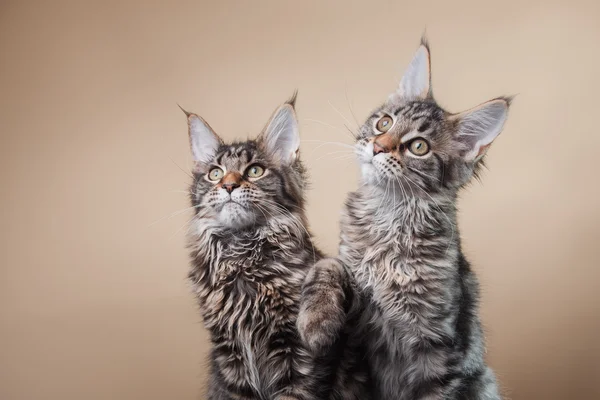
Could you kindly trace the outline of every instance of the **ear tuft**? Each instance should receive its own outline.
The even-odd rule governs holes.
[[[431,84],[431,58],[429,45],[424,35],[421,40],[421,44],[411,62],[406,70],[398,88],[395,94],[405,99],[413,100],[426,99],[432,97]]]
[[[290,99],[286,101],[287,102],[285,103],[291,105],[295,110],[295,105],[297,98],[298,94],[298,90],[296,89]]]
[[[176,103],[177,105],[186,116],[188,117],[192,114],[191,113],[187,111],[178,103]]]
[[[421,41],[420,45],[425,47],[429,53],[431,53],[430,48],[429,41],[427,37],[426,32],[424,31],[421,37]]]
[[[290,164],[296,159],[300,144],[299,129],[297,120],[293,104],[295,103],[295,94],[291,100],[279,107],[272,116],[264,131],[262,137],[266,150],[278,161],[286,164]]]
[[[501,132],[507,117],[509,107],[512,97],[501,97],[489,101],[474,108],[453,116],[458,120],[458,139],[467,145],[467,151],[464,157],[469,161],[477,162],[484,156],[488,148]]]
[[[222,142],[208,123],[196,114],[188,112],[179,106],[186,115],[188,120],[188,128],[190,144],[192,155],[195,162],[204,163],[209,163],[213,158]]]
[[[516,94],[514,95],[501,96],[493,100],[503,100],[507,103],[507,107],[510,107],[512,104],[517,95]]]

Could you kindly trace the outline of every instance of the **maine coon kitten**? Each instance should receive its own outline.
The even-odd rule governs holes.
[[[305,349],[298,336],[296,321],[302,284],[309,269],[321,256],[306,228],[304,207],[305,171],[298,157],[300,143],[293,99],[277,109],[261,135],[255,140],[225,144],[201,117],[187,112],[191,148],[194,160],[193,179],[190,195],[195,214],[190,226],[189,245],[191,249],[192,267],[189,276],[199,303],[204,323],[210,334],[212,345],[210,360],[211,367],[208,396],[212,400],[316,399],[324,397],[325,385],[319,380],[327,377],[325,371],[319,368],[319,360]]]
[[[460,114],[452,114],[442,109],[433,99],[430,78],[430,50],[424,39],[398,88],[367,120],[358,133],[356,149],[362,172],[362,186],[348,196],[341,224],[341,241],[338,260],[324,259],[318,263],[304,289],[299,327],[304,340],[314,348],[332,343],[340,328],[343,335],[354,334],[365,341],[367,358],[373,382],[373,397],[383,400],[456,399],[500,399],[494,374],[484,361],[484,338],[478,314],[479,289],[477,280],[462,252],[457,223],[456,201],[458,192],[476,175],[487,149],[503,128],[510,101],[506,98],[497,98]],[[332,317],[345,299],[329,296],[334,289],[339,290],[353,279],[362,303],[360,321],[350,327],[342,314]]]

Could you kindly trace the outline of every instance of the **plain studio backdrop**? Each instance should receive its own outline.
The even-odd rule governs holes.
[[[312,1],[74,2],[0,2],[0,224],[0,398],[4,400],[39,399],[202,399],[209,343],[186,278],[188,258],[183,239],[190,214],[186,194],[190,164],[186,120],[176,103],[203,116],[226,140],[257,135],[277,105],[299,89],[297,106],[302,138],[301,155],[311,173],[308,212],[311,228],[323,249],[334,255],[338,241],[338,218],[347,192],[357,187],[358,169],[347,148],[326,142],[352,143],[345,127],[353,130],[396,87],[426,28],[432,46],[433,88],[438,102],[450,111],[457,112],[499,95],[518,93],[504,131],[488,153],[488,172],[460,196],[460,226],[466,253],[482,281],[482,315],[487,331],[489,364],[495,369],[508,399],[600,399],[600,288],[598,162],[600,143],[597,94],[600,88],[600,5],[595,1],[530,2],[520,1]]]

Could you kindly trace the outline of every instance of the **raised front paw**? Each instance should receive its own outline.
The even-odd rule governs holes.
[[[347,277],[341,264],[335,259],[323,259],[316,263],[306,277],[303,288],[297,325],[301,338],[307,347],[314,353],[319,353],[327,349],[337,340],[346,320],[344,305],[346,298],[345,290]]]

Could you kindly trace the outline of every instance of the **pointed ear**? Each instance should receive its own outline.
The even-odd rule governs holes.
[[[456,114],[450,117],[458,122],[458,140],[467,145],[467,150],[464,156],[467,161],[472,161],[477,162],[484,156],[488,148],[495,139],[501,132],[507,117],[511,98],[499,98],[487,102],[459,114]]]
[[[431,81],[430,50],[426,40],[423,38],[420,46],[405,72],[403,77],[397,90],[393,95],[412,100],[425,99],[432,96],[431,85]]]
[[[263,133],[262,138],[265,148],[277,161],[287,164],[291,164],[297,157],[300,145],[299,128],[294,107],[295,95],[291,101],[287,102],[278,108],[272,116]]]
[[[197,115],[186,111],[180,107],[187,117],[188,121],[188,128],[190,144],[192,155],[195,162],[208,163],[211,161],[222,142],[222,141],[206,121]]]

